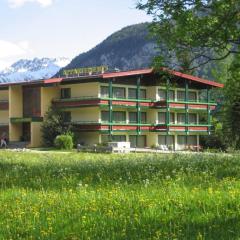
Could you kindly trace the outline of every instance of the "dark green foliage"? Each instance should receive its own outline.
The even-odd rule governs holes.
[[[225,136],[227,139],[230,145],[235,148],[240,149],[240,54],[237,54],[230,67],[229,71],[229,75],[227,81],[225,85],[224,94],[224,117],[223,128]]]
[[[42,132],[43,141],[43,145],[47,147],[51,147],[54,146],[54,141],[57,136],[68,132],[71,130],[71,126],[68,124],[67,126],[64,122],[64,120],[60,111],[56,110],[58,109],[49,108],[49,109],[44,118],[44,119],[41,130]]]
[[[167,62],[175,57],[179,60],[178,63],[181,67],[188,65],[190,69],[194,68],[215,60],[220,60],[225,58],[231,54],[238,52],[235,47],[240,45],[239,39],[240,35],[239,26],[240,22],[239,9],[239,0],[228,0],[210,1],[200,0],[196,1],[182,0],[139,0],[138,2],[137,9],[144,10],[153,17],[153,22],[151,25],[151,30],[152,36],[156,39],[159,46],[165,46],[169,53],[167,57],[165,56],[164,61],[167,65]],[[189,59],[188,64],[185,63],[186,58],[181,57],[187,54]],[[190,70],[182,68],[183,70]]]
[[[58,135],[56,138],[54,142],[55,147],[58,149],[67,150],[71,150],[73,147],[73,138],[71,134],[67,133],[68,134]]]

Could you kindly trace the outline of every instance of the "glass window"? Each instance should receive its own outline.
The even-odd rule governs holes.
[[[71,98],[71,88],[62,88],[61,91],[61,99],[64,99]]]
[[[187,136],[187,144],[190,145],[197,146],[197,136],[195,135],[189,135],[191,136]]]
[[[142,148],[146,147],[146,136],[144,135],[136,136],[138,135],[130,135],[129,138],[130,143],[132,148],[139,147],[137,148]]]
[[[141,123],[146,123],[147,121],[147,116],[146,112],[141,112]]]
[[[129,88],[128,91],[128,98],[131,99],[137,99],[137,89],[133,88]],[[142,99],[146,99],[146,89],[140,89],[140,97],[138,98]]]
[[[177,91],[177,100],[180,101],[185,101],[185,91]]]
[[[113,113],[113,122],[125,122],[126,120],[126,112],[122,111],[116,111],[114,112]]]
[[[164,112],[159,112],[158,115],[158,123],[163,124],[167,123],[166,122],[166,113]]]
[[[132,123],[137,123],[137,112],[129,112],[129,122]],[[146,112],[141,112],[141,123],[146,123],[147,121],[147,117]]]
[[[110,139],[109,135],[101,135],[101,142],[104,143],[110,142],[109,141],[109,137]]]
[[[125,88],[119,87],[113,87],[113,98],[125,98],[126,97],[125,92]]]
[[[137,123],[137,112],[129,112],[129,122],[132,123]]]
[[[166,100],[166,90],[160,89],[159,88],[158,93],[159,100],[163,101]]]
[[[189,115],[189,124],[197,124],[197,114],[191,113]]]
[[[177,123],[180,124],[185,124],[185,113],[178,113],[177,116]]]
[[[190,102],[196,102],[197,100],[197,93],[195,92],[189,92],[189,96],[188,97]]]
[[[128,91],[128,98],[131,99],[136,99],[137,97],[137,89],[133,88],[129,88]]]
[[[109,122],[109,111],[101,111],[101,121],[104,122]]]
[[[158,144],[160,145],[164,145],[173,146],[174,144],[174,136],[167,135],[169,136],[162,135],[158,135]]]
[[[112,141],[115,142],[126,142],[126,136],[124,135],[113,135],[112,137]]]
[[[110,97],[109,96],[109,90],[107,86],[101,86],[101,97],[106,98]]]
[[[140,99],[146,99],[146,89],[140,89]]]
[[[71,122],[71,112],[62,112],[61,114],[63,121],[67,123]]]
[[[175,99],[175,91],[173,90],[169,90],[169,99],[170,101],[174,101]]]
[[[178,145],[182,146],[186,145],[186,136],[182,135],[178,135],[180,136],[177,136],[177,141]]]
[[[170,113],[170,119],[169,120],[170,124],[174,124],[175,122],[175,114],[174,113]]]

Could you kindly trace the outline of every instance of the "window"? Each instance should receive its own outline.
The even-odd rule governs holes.
[[[174,113],[170,113],[170,119],[169,120],[170,124],[175,124],[175,114]]]
[[[106,98],[110,97],[109,96],[109,90],[107,86],[101,86],[101,90],[100,88],[101,93],[101,97]]]
[[[180,101],[185,101],[185,91],[177,91],[177,100]]]
[[[166,90],[160,89],[159,88],[158,93],[159,100],[163,101],[166,100]]]
[[[161,145],[173,146],[174,144],[174,136],[167,135],[169,136],[162,135],[158,135],[158,144]]]
[[[133,88],[129,88],[128,91],[128,98],[131,99],[137,99],[137,89]],[[142,99],[146,99],[146,89],[140,89],[140,94],[139,98]]]
[[[101,121],[104,122],[109,122],[109,111],[101,111]]]
[[[113,98],[126,98],[125,89],[125,88],[118,87],[114,87],[113,90]]]
[[[112,137],[112,141],[115,142],[126,142],[126,136],[124,135],[113,135]]]
[[[189,124],[197,124],[197,114],[191,113],[189,115]]]
[[[175,91],[173,90],[169,90],[169,99],[170,101],[174,101],[175,99]]]
[[[187,136],[187,143],[188,145],[197,146],[197,136],[195,135],[189,135],[191,136]]]
[[[159,112],[158,115],[158,123],[162,124],[166,124],[166,119],[167,115],[166,117],[166,112]],[[171,124],[175,124],[175,117],[174,113],[171,112],[169,115],[169,123]]]
[[[197,93],[195,92],[189,92],[188,96],[189,95],[188,97],[190,102],[196,102],[197,100]]]
[[[137,123],[137,112],[129,112],[129,122],[132,123]],[[147,121],[147,117],[146,112],[141,112],[141,123],[146,123]]]
[[[61,115],[64,122],[69,123],[71,122],[71,112],[62,112]]]
[[[132,148],[139,147],[137,148],[142,148],[146,147],[146,136],[144,135],[136,136],[138,135],[130,135],[129,138],[130,144]]]
[[[129,112],[129,122],[132,123],[137,123],[137,112]]]
[[[140,89],[140,99],[146,99],[146,89]]]
[[[166,113],[164,112],[159,112],[158,115],[158,123],[161,124],[166,124]]]
[[[62,88],[61,91],[61,99],[64,99],[71,98],[71,88]]]
[[[126,136],[124,135],[114,135],[112,136],[112,140],[111,140],[109,135],[101,135],[101,141],[102,143],[106,143],[111,141],[116,142],[126,142]]]
[[[128,98],[131,99],[136,99],[137,97],[137,89],[133,88],[129,88],[128,91]]]
[[[120,111],[117,111],[113,112],[113,122],[118,122],[116,123],[121,122],[125,122],[126,120],[126,112]]]
[[[178,136],[177,137],[177,142],[179,146],[180,144],[180,148],[186,145],[186,136],[184,135],[180,135]]]
[[[110,137],[108,136],[110,135],[101,135],[101,143],[105,143],[109,142]]]
[[[146,123],[147,121],[147,116],[146,112],[141,112],[141,123]]]
[[[178,113],[177,116],[177,123],[180,124],[185,124],[185,114],[183,113]]]

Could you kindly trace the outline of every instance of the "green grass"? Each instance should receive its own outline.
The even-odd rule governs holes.
[[[132,239],[240,239],[240,155],[219,155],[195,154],[191,155],[175,154],[164,155],[154,154],[144,154],[108,155],[80,153],[17,153],[1,151],[0,159],[0,239]]]

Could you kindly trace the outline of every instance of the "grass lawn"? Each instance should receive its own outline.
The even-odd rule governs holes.
[[[240,155],[174,154],[128,154],[124,155],[112,154],[103,155],[99,154],[75,153],[64,154],[56,153],[20,153],[0,151],[0,239],[114,239],[240,239]]]

